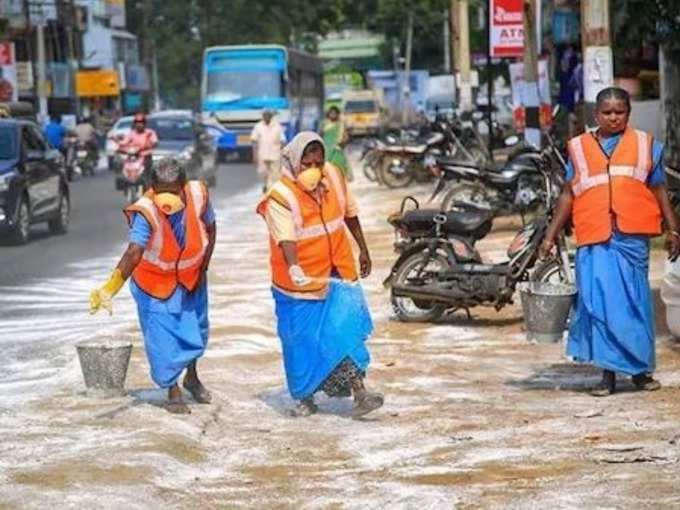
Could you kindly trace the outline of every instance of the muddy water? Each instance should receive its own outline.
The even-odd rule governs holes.
[[[374,359],[368,384],[386,394],[386,407],[360,422],[349,419],[350,401],[320,399],[320,414],[298,421],[285,416],[292,402],[286,393],[268,283],[265,228],[252,212],[257,195],[251,192],[218,207],[220,237],[211,271],[212,336],[209,350],[200,365],[203,378],[217,398],[212,406],[193,405],[190,417],[171,416],[162,410],[163,393],[153,388],[129,297],[122,296],[116,330],[134,340],[127,397],[108,401],[85,398],[74,351],[58,351],[59,356],[73,358],[28,402],[0,407],[0,507],[173,508],[191,505],[202,508],[617,508],[646,506],[669,508],[680,506],[679,466],[680,434],[680,345],[662,335],[659,339],[659,377],[665,388],[653,394],[634,393],[623,382],[623,393],[600,401],[583,393],[599,376],[592,368],[575,366],[564,359],[561,345],[529,345],[524,338],[519,307],[474,311],[472,321],[455,314],[436,325],[402,324],[393,320],[387,292],[380,286],[392,260],[392,234],[383,218],[399,206],[400,194],[362,182],[354,183],[375,265],[374,273],[365,283],[377,327],[370,345]],[[489,259],[500,259],[516,225],[506,222],[479,246]],[[97,335],[106,325],[77,322],[78,338]],[[657,278],[663,262],[657,256],[653,273]]]

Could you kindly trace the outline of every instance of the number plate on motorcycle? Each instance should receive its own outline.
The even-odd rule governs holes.
[[[84,158],[88,156],[87,151],[79,151],[78,150],[77,155],[79,158]]]

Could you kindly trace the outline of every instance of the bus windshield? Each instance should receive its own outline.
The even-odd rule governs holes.
[[[281,72],[276,70],[251,70],[247,71],[212,71],[207,74],[207,97],[218,97],[227,101],[235,101],[245,97],[281,97],[283,93]]]
[[[371,100],[357,100],[355,101],[347,101],[344,108],[345,113],[373,113],[377,111],[377,106],[375,101]]]

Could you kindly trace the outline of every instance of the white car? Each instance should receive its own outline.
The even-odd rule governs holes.
[[[124,116],[118,120],[107,134],[106,141],[106,155],[109,169],[111,169],[114,155],[116,154],[117,147],[116,138],[123,137],[132,129],[133,121],[133,116]]]

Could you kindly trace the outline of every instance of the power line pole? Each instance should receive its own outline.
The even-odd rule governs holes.
[[[525,140],[532,145],[536,147],[541,147],[540,102],[538,80],[538,67],[536,33],[536,0],[524,0],[523,8],[524,12],[524,53],[523,57],[524,71],[524,79],[523,102],[525,113]]]
[[[450,73],[452,68],[451,63],[450,20],[448,11],[444,9],[443,16],[443,48],[444,56],[443,67],[444,73]]]
[[[451,6],[452,10],[455,14],[456,27],[455,32],[455,39],[457,48],[456,57],[457,57],[456,64],[460,77],[459,89],[460,93],[459,102],[459,108],[464,111],[473,109],[472,98],[471,67],[470,54],[469,13],[469,4],[468,0],[452,0]]]
[[[582,40],[584,71],[585,120],[586,124],[592,125],[594,120],[595,104],[595,97],[599,91],[613,84],[613,55],[611,46],[609,0],[581,0]]]
[[[402,104],[402,125],[406,125],[409,117],[410,95],[410,81],[411,67],[412,51],[413,29],[413,13],[409,11],[407,35],[405,69],[405,81],[403,89],[404,100]]]
[[[154,69],[154,49],[149,26],[151,22],[152,6],[152,0],[142,0],[141,5],[141,15],[142,19],[140,35],[142,39],[142,62],[145,69],[148,74],[150,86],[149,97],[154,103],[158,93],[158,84],[156,80]]]

